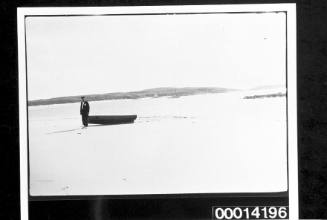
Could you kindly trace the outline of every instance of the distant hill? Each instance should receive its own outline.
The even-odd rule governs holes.
[[[213,87],[186,87],[182,88],[168,87],[163,87],[159,88],[155,88],[137,91],[127,92],[120,92],[112,93],[98,94],[84,95],[87,99],[89,101],[113,100],[122,99],[136,99],[150,97],[155,98],[164,97],[168,97],[177,98],[183,96],[195,95],[199,94],[220,93],[231,91],[235,91],[234,89],[230,89]],[[27,102],[29,106],[46,105],[56,104],[73,103],[80,102],[81,95],[77,96],[57,97],[56,98],[33,100]]]
[[[280,93],[269,94],[259,95],[245,96],[244,99],[252,99],[265,98],[269,98],[282,97],[286,97],[286,93],[278,92]]]

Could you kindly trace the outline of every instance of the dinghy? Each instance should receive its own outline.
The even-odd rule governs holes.
[[[109,125],[120,124],[133,123],[136,118],[137,118],[137,115],[96,115],[94,116],[89,116],[88,121],[91,124],[98,124]]]

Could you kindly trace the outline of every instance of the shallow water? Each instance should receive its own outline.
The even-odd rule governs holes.
[[[79,103],[29,107],[30,191],[32,195],[54,195],[137,194],[245,192],[275,192],[287,190],[286,101],[285,97],[257,99],[243,99],[245,92],[234,92],[232,93],[188,96],[177,98],[149,98],[134,100],[119,100],[90,102],[90,115],[138,114],[138,119],[132,124],[103,126],[91,125],[87,129],[82,129],[79,111]]]

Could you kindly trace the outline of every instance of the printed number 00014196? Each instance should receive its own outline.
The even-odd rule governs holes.
[[[213,207],[212,214],[213,219],[227,220],[242,219],[287,219],[288,217],[288,207],[286,206],[235,206],[231,207],[223,206],[225,207],[220,207],[216,206],[218,207]]]

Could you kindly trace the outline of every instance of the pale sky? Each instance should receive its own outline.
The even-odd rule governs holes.
[[[27,17],[26,24],[27,61],[28,90],[29,100],[65,96],[139,90],[158,87],[193,87],[198,86],[205,87],[209,86],[241,89],[269,85],[285,85],[286,75],[285,69],[286,31],[284,13],[264,13],[262,14],[222,14],[200,15],[164,15],[98,16],[46,17]]]

